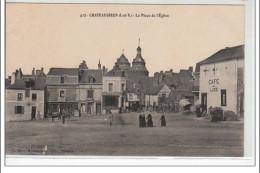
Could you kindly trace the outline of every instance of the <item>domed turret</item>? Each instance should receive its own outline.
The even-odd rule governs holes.
[[[117,66],[122,70],[130,69],[130,64],[127,58],[125,57],[124,52],[123,52],[121,56],[118,58],[116,64],[115,62],[115,66]]]
[[[136,59],[133,59],[132,65],[132,69],[130,70],[138,72],[135,74],[143,76],[148,76],[149,73],[147,69],[146,68],[145,64],[146,64],[144,59],[143,58],[141,54],[140,40],[139,38],[139,43],[137,49],[137,54],[135,58]]]

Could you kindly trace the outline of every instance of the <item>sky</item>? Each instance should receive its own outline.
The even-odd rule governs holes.
[[[244,6],[218,5],[146,5],[78,4],[37,4],[15,3],[7,3],[6,8],[6,77],[11,75],[15,70],[21,68],[24,74],[31,74],[32,68],[40,69],[43,66],[45,74],[49,72],[49,68],[54,67],[74,68],[78,67],[81,62],[85,60],[89,69],[96,69],[99,61],[111,71],[116,61],[121,55],[123,50],[130,63],[135,58],[139,37],[142,50],[142,55],[146,62],[146,66],[152,77],[155,72],[164,71],[171,69],[175,72],[179,72],[180,69],[187,69],[191,66],[195,67],[196,63],[207,58],[221,49],[244,44],[245,20],[245,10]],[[109,13],[139,15],[144,14],[148,15],[161,13],[170,16],[165,18],[153,17],[86,17],[80,17],[81,14],[89,14],[92,13]]]

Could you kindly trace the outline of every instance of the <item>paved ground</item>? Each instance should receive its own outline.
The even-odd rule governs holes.
[[[128,114],[115,115],[115,125],[110,127],[108,116],[95,116],[73,117],[64,124],[57,120],[52,124],[50,119],[38,121],[6,122],[6,154],[21,154],[42,155],[44,147],[47,151],[43,154],[50,155],[85,155],[126,156],[243,156],[243,120],[236,122],[221,122],[213,123],[201,118],[197,118],[192,115],[165,114],[167,123],[167,127],[160,127],[160,114],[152,113],[154,125],[156,127],[148,128],[138,128],[138,118],[139,114],[135,113],[126,113]]]

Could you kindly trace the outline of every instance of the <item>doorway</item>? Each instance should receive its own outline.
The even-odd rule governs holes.
[[[96,114],[101,114],[101,103],[96,103]]]
[[[92,114],[92,103],[88,103],[87,106],[87,114]]]
[[[202,112],[206,111],[207,113],[207,93],[202,93],[201,96],[201,102]]]
[[[31,114],[31,118],[32,120],[35,119],[36,113],[36,106],[32,106]]]

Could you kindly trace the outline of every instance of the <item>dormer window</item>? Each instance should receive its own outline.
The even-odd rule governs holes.
[[[92,75],[89,75],[88,80],[89,83],[95,83],[96,80],[95,79]]]
[[[17,101],[22,101],[23,97],[23,93],[18,93],[17,96]]]
[[[60,77],[60,83],[63,84],[64,84],[65,78],[64,77]]]

